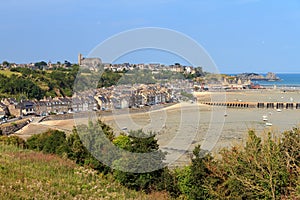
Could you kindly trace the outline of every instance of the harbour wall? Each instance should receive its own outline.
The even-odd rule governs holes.
[[[221,106],[231,108],[259,108],[276,109],[300,109],[300,103],[290,102],[284,102],[286,103],[280,102],[199,102],[202,104],[213,106]]]

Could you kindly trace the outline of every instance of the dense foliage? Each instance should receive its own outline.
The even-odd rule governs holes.
[[[128,136],[122,135],[113,140],[114,144],[121,148],[134,153],[148,153],[158,151],[157,157],[153,158],[149,164],[147,159],[143,160],[139,159],[134,156],[129,157],[121,157],[113,163],[116,167],[117,166],[122,163],[123,166],[125,162],[126,167],[135,167],[142,170],[145,165],[163,166],[163,161],[165,157],[165,154],[159,150],[159,147],[155,138],[155,134],[152,133],[146,134],[141,130],[135,131],[130,131]],[[164,181],[165,168],[164,168],[150,172],[144,173],[140,173],[126,172],[116,169],[113,173],[115,178],[122,184],[130,188],[137,190],[143,190],[148,192],[152,189],[160,190],[165,189],[162,185],[158,184]]]
[[[28,147],[26,142],[24,140],[17,136],[9,136],[11,137],[4,136],[0,136],[0,144],[5,145],[11,145],[22,148],[26,148]]]
[[[221,153],[222,159],[215,162],[207,162],[207,168],[209,169],[210,173],[206,187],[213,198],[222,199],[279,199],[286,198],[295,199],[300,197],[300,175],[299,177],[300,170],[299,166],[300,156],[300,129],[294,129],[283,133],[283,138],[279,139],[273,134],[269,133],[267,137],[264,141],[255,135],[254,131],[249,131],[249,136],[245,148],[239,149],[235,147],[231,149],[224,149]]]
[[[140,70],[136,69],[136,70],[129,71],[126,73],[124,75],[119,81],[118,84],[152,84],[166,82],[170,82],[171,80],[180,79],[185,79],[185,78],[182,73],[175,72],[169,71],[158,71],[144,70]]]
[[[27,68],[23,68],[19,67],[8,70],[1,70],[0,77],[0,97],[14,97],[18,99],[42,99],[45,95],[46,97],[67,96],[72,96],[74,83],[79,69],[79,65],[74,65],[69,68],[57,68],[49,70],[42,70],[38,69],[34,70]],[[122,73],[115,73],[110,71],[106,71],[102,74],[101,78],[97,77],[97,79],[99,82],[99,87],[107,87],[116,84],[122,75]],[[87,75],[82,77],[87,79],[91,78]]]
[[[20,77],[15,75],[13,75],[10,77],[5,76],[1,74],[0,75],[0,91],[1,95],[6,94],[10,96],[17,96],[27,98],[32,98],[41,99],[45,95],[45,91],[44,91],[32,81],[31,80],[24,77]]]
[[[35,135],[31,137],[27,140],[27,144],[29,149],[34,149],[39,151],[43,151],[45,153],[55,154],[62,155],[67,150],[66,137],[65,133],[61,131],[55,130],[48,130],[47,132],[37,135]]]
[[[27,68],[20,68],[22,67],[15,68],[11,68],[10,71],[6,70],[2,70],[0,74],[0,91],[2,97],[15,97],[18,99],[24,98],[27,99],[41,99],[45,96],[49,97],[50,96],[54,97],[57,96],[71,96],[73,84],[79,67],[75,65],[71,68],[67,69],[59,68],[51,70],[43,71],[45,70],[34,70]]]
[[[125,74],[122,72],[118,73],[107,70],[105,71],[104,71],[100,78],[98,86],[99,88],[104,87],[109,87],[113,85],[117,85],[119,81],[122,77]]]

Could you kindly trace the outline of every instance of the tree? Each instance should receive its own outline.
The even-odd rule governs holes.
[[[110,165],[106,163],[106,164],[102,163],[102,158],[106,158],[107,154],[109,156],[108,160],[114,160],[114,154],[113,150],[106,145],[114,139],[114,135],[111,127],[110,127],[99,120],[99,121],[95,122],[89,121],[87,125],[81,125],[76,127],[76,131],[73,133],[78,135],[74,137],[78,139],[72,141],[77,141],[77,145],[72,145],[78,149],[74,152],[79,152],[71,157],[76,158],[80,163],[84,162],[84,165],[87,165],[101,172],[106,173],[110,172]],[[69,145],[73,143],[70,141]],[[80,142],[78,141],[80,137]]]
[[[34,65],[37,67],[47,66],[47,63],[44,61],[39,61],[41,62],[36,62]]]
[[[165,155],[163,152],[159,151],[159,147],[153,133],[147,134],[140,130],[135,131],[130,131],[128,136],[122,135],[118,137],[114,140],[114,143],[119,146],[119,147],[134,153],[149,153],[154,151],[158,151],[160,152],[158,157],[153,159],[152,163],[147,164],[154,165],[159,165],[163,166],[163,162]],[[119,170],[114,170],[113,172],[115,179],[119,181],[122,184],[129,188],[137,190],[144,190],[145,192],[149,192],[153,189],[165,189],[163,185],[156,184],[160,182],[163,183],[164,181],[163,177],[166,173],[165,168],[162,168],[151,172],[143,173],[124,172]],[[139,165],[138,163],[144,163],[147,161],[143,162],[133,156],[129,158],[125,157],[122,157],[115,161],[113,165],[118,166],[121,162],[124,166],[124,162],[129,166],[127,167]]]
[[[283,134],[283,138],[280,144],[280,150],[282,153],[282,157],[285,162],[287,170],[288,170],[289,174],[288,180],[289,180],[287,188],[289,189],[283,192],[286,197],[295,197],[300,196],[300,129],[298,128],[293,128],[292,130],[286,131]]]
[[[116,73],[109,70],[105,70],[101,76],[98,84],[99,89],[101,87],[109,87],[113,85],[117,85],[119,81],[123,75],[123,73]]]
[[[8,145],[12,145],[22,148],[27,148],[27,145],[25,140],[17,136],[3,136],[0,134],[0,144]],[[2,132],[2,131],[0,128],[0,132],[1,134]]]
[[[11,64],[7,61],[3,61],[2,64],[2,65],[6,67],[10,65]]]
[[[189,166],[182,170],[183,175],[179,176],[179,189],[180,187],[182,193],[186,195],[189,199],[197,199],[202,200],[211,198],[210,197],[210,195],[208,191],[205,186],[206,180],[209,176],[210,172],[206,165],[206,162],[208,162],[212,161],[212,157],[200,148],[199,144],[193,151],[193,156],[191,160],[192,162],[191,166]]]
[[[65,60],[64,63],[66,67],[71,67],[72,65],[69,61]]]
[[[129,137],[123,134],[120,135],[113,140],[113,144],[120,148],[125,149],[123,150],[128,150],[128,152],[131,148],[131,141]]]
[[[34,135],[30,137],[27,141],[28,148],[31,149],[35,150],[42,151],[45,153],[56,154],[61,155],[66,154],[68,150],[66,142],[66,136],[64,132],[56,130],[50,130],[38,135]]]
[[[65,156],[73,160],[80,165],[88,166],[100,172],[106,173],[110,172],[110,168],[96,159],[99,152],[101,154],[106,150],[102,148],[106,145],[104,145],[104,140],[109,138],[113,140],[114,136],[111,128],[107,125],[100,121],[93,123],[89,121],[88,125],[80,125],[73,129],[73,133],[68,137],[66,137],[65,133],[60,131],[54,130],[48,130],[47,132],[37,135],[33,135],[27,140],[27,144],[29,148],[35,150],[42,151],[46,153],[54,153],[60,155]],[[104,135],[99,137],[101,131],[103,131]]]

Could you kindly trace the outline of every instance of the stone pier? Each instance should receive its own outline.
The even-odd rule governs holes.
[[[300,109],[300,103],[296,103],[290,102],[289,103],[285,102],[286,103],[280,102],[203,102],[200,104],[203,104],[213,106],[221,106],[231,108],[255,108],[274,109]]]

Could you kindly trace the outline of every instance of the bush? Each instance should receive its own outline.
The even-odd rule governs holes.
[[[287,190],[282,191],[286,197],[291,197],[295,196],[296,197],[300,197],[300,130],[299,128],[295,128],[289,131],[285,131],[283,134],[283,138],[279,145],[280,146],[280,150],[282,153],[282,158],[284,161],[286,165],[286,167],[289,173],[287,174],[289,175],[288,180]]]
[[[67,145],[69,148],[68,158],[72,159],[73,160],[78,164],[82,165],[85,163],[85,159],[89,156],[89,153],[85,147],[82,143],[79,136],[77,132],[77,128],[76,130],[74,127],[73,132],[67,139]]]
[[[293,130],[295,131],[286,132],[281,140],[277,139],[271,132],[263,143],[261,138],[260,138],[255,135],[254,131],[249,131],[248,139],[245,148],[241,149],[236,148],[226,149],[221,152],[222,158],[221,160],[215,162],[207,161],[211,174],[209,181],[206,185],[210,193],[214,198],[221,199],[279,199],[286,197],[293,199],[298,195],[296,191],[297,184],[299,184],[299,148],[299,130]]]
[[[28,148],[34,150],[43,151],[44,153],[48,153],[62,155],[66,153],[67,154],[69,150],[69,149],[66,142],[66,136],[64,132],[56,130],[49,130],[46,132],[38,135],[34,135],[30,137],[27,141]]]
[[[110,168],[106,166],[96,159],[91,153],[92,151],[102,153],[103,142],[104,138],[109,139],[110,141],[114,139],[114,135],[112,129],[107,125],[100,121],[96,123],[89,122],[88,126],[86,125],[81,125],[73,129],[73,133],[68,137],[66,137],[65,133],[57,130],[49,130],[46,132],[38,135],[34,135],[30,137],[27,141],[28,148],[34,150],[43,151],[44,153],[48,153],[55,154],[67,157],[72,160],[73,160],[78,164],[84,166],[88,166],[100,172],[106,173],[110,172]],[[104,135],[99,137],[99,132],[102,128]]]
[[[114,140],[114,143],[119,146],[119,147],[134,153],[147,153],[155,151],[158,151],[159,153],[157,158],[153,158],[152,163],[147,163],[152,165],[154,164],[163,166],[163,162],[165,155],[163,152],[159,151],[159,147],[153,133],[146,134],[141,130],[133,131],[129,132],[129,136],[122,135],[118,137]],[[159,182],[163,182],[164,178],[163,175],[166,173],[164,168],[152,172],[142,173],[125,172],[118,170],[113,171],[114,176],[117,181],[129,188],[137,190],[142,190],[146,192],[150,192],[152,190],[159,190],[166,189],[162,185],[158,185]],[[117,169],[121,165],[129,165],[126,167],[138,167],[139,169],[144,166],[136,166],[136,164],[141,163],[141,160],[135,160],[135,158],[131,158],[121,157],[113,163]]]
[[[240,148],[234,147],[230,149],[226,148],[221,151],[222,159],[214,159],[209,155],[201,156],[201,148],[198,146],[193,150],[192,164],[181,169],[175,169],[173,173],[173,183],[179,189],[179,193],[172,193],[178,195],[182,194],[187,199],[283,199],[299,199],[300,195],[300,169],[299,165],[300,161],[300,129],[294,129],[289,131],[284,132],[281,139],[276,138],[273,134],[269,133],[264,141],[256,135],[254,131],[249,131],[248,139],[244,148]]]
[[[8,145],[12,145],[22,148],[26,148],[27,146],[26,141],[21,138],[17,136],[0,136],[0,144]]]
[[[83,144],[81,139],[83,139],[87,136],[81,136],[84,138],[81,138],[78,133],[76,128],[74,128],[72,133],[67,139],[67,145],[69,149],[68,155],[68,159],[69,158],[73,160],[78,164],[83,166],[87,166],[98,171],[103,173],[106,174],[111,171],[110,170],[110,169],[95,158],[94,157],[87,149],[85,145]],[[84,129],[88,130],[88,126],[83,125],[78,127],[80,129]]]
[[[207,166],[206,162],[212,162],[212,157],[204,151],[203,152],[198,144],[193,151],[193,156],[191,160],[192,162],[190,166],[187,166],[181,169],[176,169],[175,172],[176,177],[178,186],[179,189],[182,194],[189,199],[197,199],[202,200],[211,198],[211,196],[205,185],[211,173]]]

